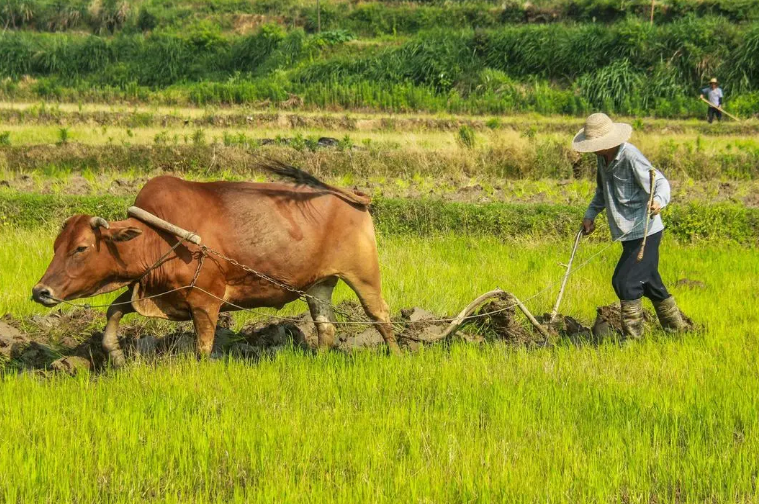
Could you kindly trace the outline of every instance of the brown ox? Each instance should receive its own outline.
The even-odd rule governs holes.
[[[272,183],[192,182],[166,176],[151,179],[138,194],[135,205],[177,226],[198,233],[206,246],[310,295],[306,300],[317,327],[319,348],[328,348],[334,344],[334,314],[330,300],[338,279],[344,280],[357,294],[369,318],[380,323],[376,326],[391,351],[399,351],[390,323],[388,307],[382,297],[380,274],[374,228],[367,206],[369,198],[329,186],[300,171],[287,168],[279,173],[304,182],[296,186]],[[195,284],[199,289],[182,289],[156,297],[152,296],[192,284],[202,253],[198,246],[183,242],[156,268],[148,271],[179,239],[133,218],[109,223],[102,218],[79,215],[68,218],[54,244],[54,258],[33,292],[34,300],[46,306],[129,287],[108,309],[103,344],[115,366],[125,362],[116,334],[121,317],[130,312],[173,320],[193,320],[197,336],[197,351],[202,357],[211,353],[218,312],[236,310],[231,304],[246,308],[280,307],[296,299],[298,295],[211,254],[205,257]]]

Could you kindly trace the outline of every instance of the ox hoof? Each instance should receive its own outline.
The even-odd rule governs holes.
[[[125,357],[123,351],[117,350],[109,353],[110,360],[113,367],[118,369],[124,366],[125,362]]]
[[[401,356],[402,352],[397,342],[393,341],[388,343],[387,344],[388,351],[390,355],[397,356]]]

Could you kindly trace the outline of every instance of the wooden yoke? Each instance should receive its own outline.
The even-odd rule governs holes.
[[[130,206],[127,211],[128,215],[155,227],[173,234],[187,241],[196,245],[201,245],[201,237],[196,234],[179,227],[164,220],[136,206]]]

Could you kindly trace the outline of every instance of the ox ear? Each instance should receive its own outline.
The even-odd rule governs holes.
[[[142,234],[142,230],[134,227],[112,227],[107,230],[101,229],[101,233],[106,240],[114,242],[125,242],[133,239]]]

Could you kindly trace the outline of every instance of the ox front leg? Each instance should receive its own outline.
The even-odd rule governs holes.
[[[197,353],[200,358],[208,358],[211,354],[215,336],[215,330],[219,314],[220,305],[213,306],[195,307],[191,309],[196,335],[196,347]]]
[[[125,357],[118,340],[118,329],[121,318],[127,314],[135,311],[131,303],[131,291],[129,290],[120,295],[109,307],[106,314],[107,322],[103,337],[102,344],[110,359],[113,366],[117,368],[122,366],[125,362]]]

